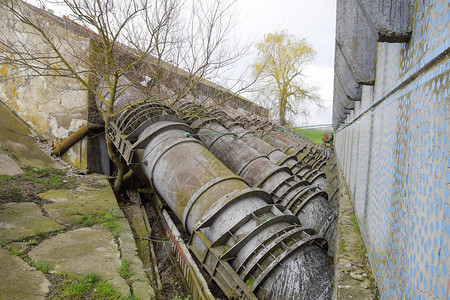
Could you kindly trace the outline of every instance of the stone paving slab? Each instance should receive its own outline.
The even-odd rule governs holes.
[[[0,153],[0,175],[9,175],[11,176],[16,175],[24,173],[23,172],[19,165],[11,158],[5,153],[4,154],[1,150]]]
[[[24,203],[10,203],[0,204],[0,240],[6,240],[19,239],[47,233],[64,229],[65,227],[57,223],[50,218],[44,216],[41,210],[37,204],[30,202],[26,202]]]
[[[121,265],[120,252],[117,245],[110,234],[101,229],[85,228],[79,228],[47,239],[34,248],[28,255],[31,259],[38,261],[45,261],[49,263],[51,267],[51,272],[68,273],[82,277],[88,273],[93,272],[97,273],[103,281],[110,282],[121,295],[126,295],[130,293],[130,289],[128,285],[118,272]]]
[[[0,264],[2,271],[0,274],[0,299],[16,300],[28,300],[26,299],[34,300],[45,299],[45,295],[49,292],[50,283],[42,272],[37,271],[26,263],[21,258],[11,255],[6,249],[0,249]]]
[[[124,218],[124,215],[118,206],[113,193],[105,178],[98,176],[89,176],[88,184],[84,183],[80,184],[76,189],[66,189],[50,190],[44,193],[38,194],[38,196],[51,203],[43,205],[45,211],[48,213],[49,217],[62,224],[74,224],[80,217],[80,215],[86,215],[113,210],[117,217]],[[114,198],[114,202],[110,200]]]

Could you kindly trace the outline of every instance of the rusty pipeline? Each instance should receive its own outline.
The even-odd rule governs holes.
[[[189,246],[203,268],[229,298],[268,299],[331,299],[331,289],[332,271],[331,264],[323,249],[326,241],[301,225],[297,217],[292,214],[284,212],[282,206],[274,204],[269,194],[263,190],[250,188],[244,179],[236,175],[226,167],[204,147],[200,141],[190,136],[195,132],[179,119],[173,116],[170,110],[159,105],[146,105],[145,107],[137,106],[121,115],[113,127],[119,134],[111,133],[118,148],[127,161],[133,162],[136,155],[141,162],[141,167],[154,188],[172,210],[191,236]]]
[[[336,211],[327,200],[327,194],[319,189],[311,186],[310,182],[300,179],[292,174],[291,169],[287,167],[280,166],[274,163],[265,155],[258,152],[240,139],[237,135],[231,134],[217,119],[211,119],[207,120],[198,120],[191,125],[198,128],[198,135],[200,139],[211,152],[232,171],[236,174],[243,177],[251,186],[263,189],[269,193],[273,198],[275,203],[279,203],[285,207],[299,218],[302,225],[313,229],[317,232],[322,234],[329,242],[329,255],[334,256],[334,249],[336,230],[336,219],[337,215]]]
[[[104,125],[92,124],[84,124],[79,128],[68,136],[68,137],[63,140],[59,142],[53,147],[52,154],[56,156],[60,156],[64,154],[66,152],[74,145],[85,137],[90,130],[100,131],[104,129]]]

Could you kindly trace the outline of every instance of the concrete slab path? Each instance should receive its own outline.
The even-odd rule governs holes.
[[[82,278],[87,274],[93,272],[98,275],[101,283],[109,284],[116,291],[113,298],[128,297],[143,299],[155,299],[155,291],[145,272],[143,264],[139,257],[132,231],[127,220],[121,210],[106,178],[100,175],[65,175],[64,184],[52,186],[47,185],[38,180],[31,183],[20,175],[25,168],[59,168],[59,164],[35,145],[29,128],[0,102],[0,175],[11,175],[0,177],[0,192],[6,195],[21,195],[20,187],[33,187],[40,191],[47,191],[36,195],[33,190],[29,192],[27,198],[13,197],[0,197],[0,299],[46,299],[59,297],[56,291],[61,288],[63,278],[74,276]],[[126,260],[129,265],[126,275],[120,270]],[[33,184],[42,184],[37,188]],[[22,181],[22,185],[17,184]]]

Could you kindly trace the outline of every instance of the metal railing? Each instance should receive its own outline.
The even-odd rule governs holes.
[[[162,215],[164,219],[164,224],[171,240],[172,250],[183,274],[186,287],[191,295],[191,299],[197,300],[198,299],[215,299],[208,287],[207,283],[189,252],[187,247],[182,239],[179,231],[167,212],[163,208]]]

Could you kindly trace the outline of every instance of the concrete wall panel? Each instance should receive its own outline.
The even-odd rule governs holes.
[[[351,192],[352,200],[368,252],[370,262],[373,269],[382,299],[447,299],[450,288],[449,278],[450,266],[450,161],[449,150],[450,96],[450,39],[448,35],[449,13],[449,1],[441,0],[415,1],[411,39],[401,44],[378,43],[375,84],[373,88],[364,85],[360,108],[354,110],[354,118],[350,125],[336,132],[336,152]]]

